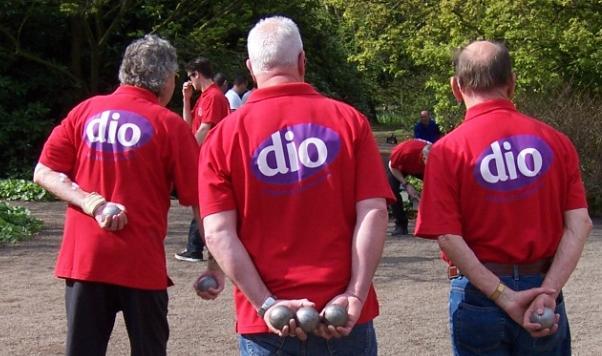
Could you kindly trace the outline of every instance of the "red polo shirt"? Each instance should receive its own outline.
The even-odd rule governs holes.
[[[420,139],[410,139],[402,142],[393,149],[390,158],[391,166],[399,171],[404,175],[411,175],[417,177],[423,177],[425,166],[422,156],[422,149],[431,142]]]
[[[184,121],[177,115],[158,104],[157,97],[146,89],[123,85],[110,95],[93,97],[76,106],[53,131],[45,144],[39,161],[53,170],[65,174],[85,191],[99,193],[109,201],[120,203],[126,207],[128,222],[124,229],[114,232],[101,229],[93,217],[87,215],[78,207],[69,205],[66,212],[64,234],[55,270],[57,277],[106,283],[141,289],[162,290],[168,286],[164,245],[167,228],[167,215],[170,204],[170,192],[174,186],[183,205],[197,205],[197,174],[189,168],[196,164],[198,147]]]
[[[238,235],[266,286],[277,298],[288,299],[308,298],[321,310],[330,299],[345,291],[351,275],[351,249],[356,217],[356,203],[361,200],[380,197],[394,200],[386,179],[384,167],[368,122],[363,116],[350,106],[322,96],[308,84],[294,83],[255,90],[246,104],[229,116],[211,132],[202,148],[199,185],[199,199],[203,216],[236,209],[238,220]],[[242,334],[268,332],[267,326],[241,291],[235,288],[235,300],[237,312],[237,331]],[[375,290],[371,288],[364,306],[359,323],[369,321],[379,313]]]
[[[435,143],[430,153],[425,172],[424,188],[415,232],[417,236],[434,239],[443,234],[461,235],[480,261],[502,263],[528,263],[555,255],[564,228],[563,213],[568,210],[587,207],[583,183],[581,179],[578,157],[575,148],[567,137],[544,123],[517,112],[512,103],[505,100],[493,100],[471,107],[467,112],[464,122],[452,132]]]
[[[213,83],[203,91],[195,104],[193,111],[192,131],[195,135],[202,123],[208,123],[214,126],[230,113],[229,104],[227,99],[219,87],[214,83]]]

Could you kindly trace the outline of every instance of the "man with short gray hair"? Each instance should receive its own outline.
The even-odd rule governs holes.
[[[305,82],[305,54],[299,30],[292,20],[282,17],[269,17],[258,22],[249,33],[247,66],[258,86],[247,102],[216,127],[201,149],[199,196],[207,246],[235,287],[236,323],[241,355],[331,355],[377,355],[377,346],[373,320],[378,314],[378,303],[372,280],[381,255],[386,234],[387,216],[386,199],[393,199],[378,150],[367,119],[352,107],[325,97]],[[279,327],[270,314],[281,307],[289,308],[291,312],[313,312],[314,323],[306,323],[286,317]],[[324,314],[325,307],[334,305],[343,309],[346,320],[336,326],[319,323],[317,312]]]
[[[416,236],[437,240],[447,263],[451,286],[449,298],[449,316],[454,355],[571,355],[571,345],[569,327],[562,289],[576,266],[592,226],[588,212],[577,152],[567,137],[544,123],[518,112],[510,100],[515,89],[515,77],[512,71],[510,54],[503,44],[489,41],[476,41],[458,51],[454,60],[455,74],[450,80],[453,93],[458,102],[464,102],[467,110],[463,123],[433,146],[428,159],[416,230]]]
[[[167,275],[164,246],[171,189],[176,188],[180,204],[197,206],[197,175],[189,170],[197,162],[198,148],[189,128],[179,116],[165,108],[174,91],[177,66],[176,50],[169,42],[153,35],[148,35],[127,46],[119,72],[120,86],[112,94],[93,97],[77,105],[53,131],[45,144],[34,174],[34,181],[68,204],[65,220],[64,235],[55,270],[56,277],[65,279],[66,287],[67,336],[66,355],[105,355],[117,312],[122,311],[130,341],[132,355],[165,355],[169,331],[167,316],[167,287],[173,284]]]

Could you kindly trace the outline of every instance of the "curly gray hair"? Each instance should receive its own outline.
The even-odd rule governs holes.
[[[161,90],[164,86],[169,76],[178,70],[176,49],[167,41],[155,35],[145,35],[144,37],[134,41],[127,47],[123,57],[119,72],[119,79],[122,84],[126,84],[144,88],[158,95]]]

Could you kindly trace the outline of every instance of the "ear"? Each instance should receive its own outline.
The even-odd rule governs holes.
[[[298,68],[298,72],[302,79],[303,77],[304,79],[305,72],[306,60],[305,53],[303,50],[299,53],[297,66]]]
[[[461,103],[463,100],[463,94],[459,83],[458,82],[457,78],[453,75],[450,79],[450,84],[452,91],[453,94],[457,102],[457,103]]]
[[[514,73],[513,72],[510,81],[509,85],[508,83],[507,94],[508,98],[512,98],[515,92],[516,84],[516,74]]]
[[[251,59],[247,59],[245,63],[247,68],[248,69],[251,76],[254,82],[257,83],[255,76],[253,72],[252,64],[250,60]]]

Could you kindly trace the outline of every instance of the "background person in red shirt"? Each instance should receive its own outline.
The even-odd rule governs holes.
[[[424,175],[425,163],[432,144],[428,141],[420,139],[410,139],[402,142],[393,149],[388,164],[388,180],[391,188],[397,200],[391,205],[392,211],[395,221],[395,227],[391,234],[393,236],[408,234],[408,218],[404,208],[404,204],[400,194],[400,186],[403,186],[411,200],[420,201],[420,196],[416,189],[404,178],[408,176],[412,176],[422,180]]]
[[[132,355],[165,355],[169,331],[167,318],[168,302],[167,287],[172,284],[167,275],[164,246],[171,189],[176,187],[181,205],[196,205],[196,173],[190,168],[197,162],[198,148],[187,126],[180,117],[164,107],[170,100],[174,91],[177,68],[176,50],[166,41],[155,36],[148,35],[127,46],[119,73],[121,85],[113,94],[93,97],[77,105],[53,131],[45,144],[34,174],[34,181],[68,203],[65,220],[64,235],[55,270],[57,277],[66,279],[67,344],[66,355],[104,355],[117,312],[122,311],[130,339]],[[104,207],[118,205],[122,212],[112,217],[103,216]]]
[[[382,162],[368,120],[349,105],[322,96],[304,81],[305,55],[296,23],[285,17],[272,17],[259,21],[249,33],[247,65],[258,86],[246,104],[229,116],[211,132],[202,148],[199,185],[199,199],[204,222],[207,246],[235,287],[236,321],[241,355],[272,355],[278,351],[291,355],[325,355],[330,354],[377,355],[376,338],[372,321],[378,314],[378,304],[372,282],[383,248],[387,222],[386,199],[393,198],[385,177]],[[304,306],[313,306],[320,312],[327,304],[337,304],[347,309],[349,319],[346,325],[338,328],[321,326],[307,334],[294,321],[277,331],[268,321],[269,312],[276,306],[284,305],[295,311]]]
[[[229,114],[229,104],[221,87],[214,83],[212,78],[214,77],[211,65],[208,59],[202,57],[198,57],[185,65],[189,80],[183,84],[182,95],[183,93],[183,118],[191,127],[193,133],[199,145],[203,143],[209,131],[225,117]],[[175,258],[182,261],[195,262],[201,261],[203,257],[204,242],[201,233],[203,229],[198,227],[196,219],[193,218],[190,224],[186,248],[175,254]],[[202,91],[194,106],[191,110],[191,103],[194,90]],[[195,164],[191,169],[197,169]]]
[[[425,171],[425,179],[415,235],[437,240],[446,260],[453,265],[450,269],[451,286],[449,304],[453,350],[456,355],[533,355],[571,355],[570,335],[562,289],[576,266],[592,226],[588,213],[576,150],[567,137],[544,123],[517,112],[510,99],[516,86],[509,53],[504,44],[479,40],[458,51],[455,60],[455,75],[450,79],[453,93],[457,100],[465,103],[467,110],[464,123],[433,145]],[[550,327],[544,327],[530,320],[533,313],[541,314],[546,307],[556,312]]]

